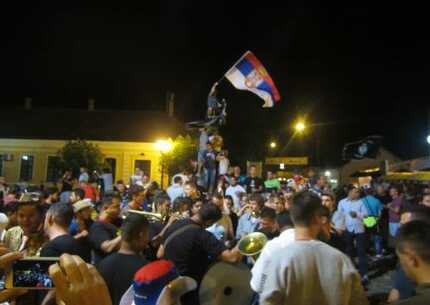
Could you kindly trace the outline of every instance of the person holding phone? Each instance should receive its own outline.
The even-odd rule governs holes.
[[[56,288],[57,300],[61,301],[65,304],[70,305],[112,305],[112,303],[107,286],[100,274],[97,271],[94,266],[86,264],[80,257],[65,254],[60,257],[60,262],[56,264],[51,265],[49,269],[49,273],[53,281]]]
[[[0,269],[5,270],[9,270],[14,262],[22,258],[23,258],[23,253],[15,252],[9,252],[9,249],[8,249],[4,247],[0,247]],[[0,291],[0,302],[6,302],[14,299],[27,293],[27,289],[5,289]]]

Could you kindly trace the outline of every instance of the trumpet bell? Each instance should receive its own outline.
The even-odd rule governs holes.
[[[262,250],[267,242],[267,238],[266,235],[260,232],[255,232],[247,235],[242,238],[239,242],[238,247],[241,254],[245,256],[254,256],[259,254]]]

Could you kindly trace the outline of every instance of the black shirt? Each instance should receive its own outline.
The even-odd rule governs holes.
[[[259,177],[247,177],[245,180],[245,185],[247,193],[252,193],[254,188],[258,192],[262,191],[259,188],[263,186],[263,179]]]
[[[172,239],[171,239],[164,249],[166,259],[173,261],[180,274],[186,276],[190,276],[200,283],[204,275],[207,271],[211,263],[215,261],[218,257],[226,248],[223,243],[217,240],[214,235],[204,229],[202,226],[189,228]],[[170,226],[164,235],[163,245],[168,237],[174,232],[184,226],[191,224],[197,224],[190,219],[178,220]]]
[[[102,259],[109,255],[101,250],[101,246],[103,242],[112,240],[117,237],[117,228],[113,224],[96,221],[91,227],[89,233],[89,240],[92,247],[94,251],[94,264],[98,264]]]
[[[79,242],[70,235],[66,234],[57,237],[47,243],[42,249],[40,255],[42,257],[58,257],[65,253],[73,255],[77,255],[84,259],[84,261],[87,254],[81,246]]]
[[[104,279],[109,290],[112,301],[112,305],[118,305],[122,297],[131,285],[135,274],[139,269],[147,263],[146,259],[142,256],[138,255],[130,255],[118,253],[115,253],[105,258],[98,264],[97,268]]]

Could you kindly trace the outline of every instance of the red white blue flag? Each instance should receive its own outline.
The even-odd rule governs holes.
[[[252,92],[264,100],[264,104],[263,107],[273,107],[275,103],[280,101],[280,97],[279,92],[267,71],[262,64],[251,51],[247,51],[239,60],[224,76],[233,84],[231,85],[240,90],[246,90]]]

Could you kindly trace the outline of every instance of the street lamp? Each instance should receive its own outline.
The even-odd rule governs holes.
[[[332,177],[331,176],[331,172],[327,170],[328,171],[325,171],[324,175],[328,178]]]
[[[155,145],[156,149],[160,151],[161,153],[165,153],[171,150],[172,149],[172,145],[170,141],[164,140],[157,140],[155,143]]]
[[[277,147],[277,143],[273,141],[270,143],[270,148],[274,149],[275,148]]]
[[[428,135],[427,138],[427,143],[430,144],[430,135]]]
[[[294,127],[296,131],[300,133],[304,131],[306,128],[306,126],[304,122],[300,121],[299,122],[298,121]]]
[[[159,159],[162,159],[162,158],[164,154],[168,152],[172,149],[172,145],[171,141],[167,140],[157,140],[154,145],[156,149],[160,152],[161,158]],[[161,160],[161,190],[162,188],[163,190],[164,171],[164,164],[163,160]]]

